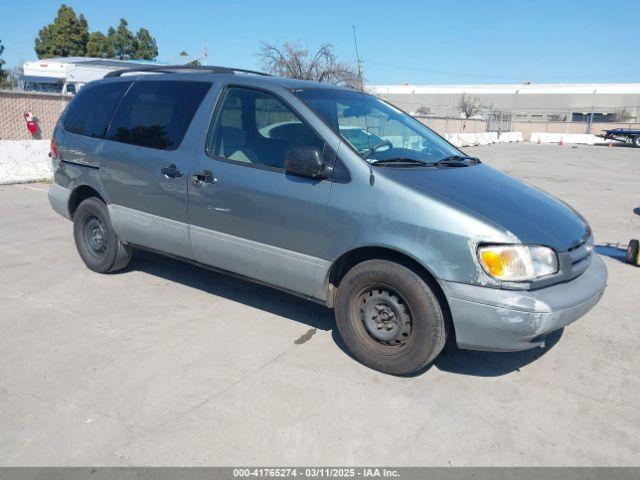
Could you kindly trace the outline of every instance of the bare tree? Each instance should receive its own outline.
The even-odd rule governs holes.
[[[328,83],[362,89],[363,81],[357,66],[346,62],[337,61],[332,44],[322,44],[314,54],[299,43],[285,41],[281,45],[262,42],[257,56],[261,59],[262,65],[265,71],[278,76]]]
[[[623,109],[618,109],[615,113],[615,121],[620,122],[626,122],[634,118],[633,114],[626,108],[621,108]]]
[[[472,117],[480,112],[482,108],[481,102],[479,98],[475,96],[464,93],[463,94],[458,105],[460,110],[467,119]]]
[[[429,106],[421,105],[416,108],[415,112],[414,112],[416,116],[427,116],[431,114],[431,109]]]

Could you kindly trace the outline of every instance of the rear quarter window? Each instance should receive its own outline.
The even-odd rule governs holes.
[[[86,86],[79,91],[70,104],[63,118],[62,125],[65,131],[96,138],[104,138],[111,120],[120,100],[132,82],[120,81]]]
[[[112,121],[107,135],[107,139],[120,142],[163,150],[174,150],[178,148],[200,103],[211,86],[210,82],[168,81],[138,81],[131,88],[121,103]]]

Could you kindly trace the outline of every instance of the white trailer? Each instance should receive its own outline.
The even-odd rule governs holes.
[[[21,87],[26,91],[35,91],[73,95],[86,83],[102,78],[109,72],[142,64],[157,65],[158,62],[130,61],[84,57],[67,57],[46,59],[23,63],[23,74],[18,77]]]

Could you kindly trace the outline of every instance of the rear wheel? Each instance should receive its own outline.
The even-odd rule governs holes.
[[[626,253],[626,261],[631,264],[636,265],[640,265],[639,251],[640,247],[640,243],[637,239],[632,239],[629,243]]]
[[[336,299],[335,311],[338,330],[344,342],[356,359],[375,370],[396,375],[405,375],[417,372],[430,363],[442,350],[446,341],[448,330],[442,307],[432,288],[417,274],[409,268],[394,262],[383,260],[370,260],[361,263],[352,268],[341,281]]]
[[[94,196],[83,201],[78,207],[74,215],[74,237],[77,249],[83,261],[91,270],[101,273],[113,272],[125,268],[129,263],[131,256],[131,248],[121,242],[117,237],[112,227],[106,205]]]
[[[633,138],[632,142],[635,147],[640,147],[640,136],[637,136]]]

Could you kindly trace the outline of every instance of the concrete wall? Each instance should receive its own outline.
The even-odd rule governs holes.
[[[50,139],[58,119],[72,97],[53,94],[48,94],[29,92],[22,92],[0,91],[0,140],[29,140],[34,139],[26,128],[26,123],[23,116],[25,111],[29,111],[36,117],[40,132],[35,138]]]
[[[52,167],[52,162],[48,155],[49,151],[49,140],[32,140],[28,141],[12,140],[0,140],[0,184],[19,183],[47,179],[51,179],[53,174]]]

